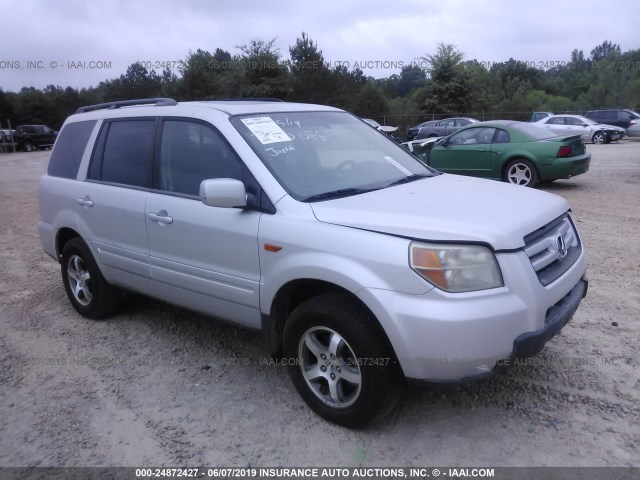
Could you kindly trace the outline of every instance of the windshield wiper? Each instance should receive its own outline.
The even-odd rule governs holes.
[[[412,182],[423,178],[427,178],[431,177],[431,175],[421,174],[413,174],[406,177],[400,179],[389,184],[388,187]]]
[[[368,192],[378,190],[378,188],[346,188],[344,189],[340,189],[310,196],[304,199],[305,202],[311,202],[331,199],[344,197]]]

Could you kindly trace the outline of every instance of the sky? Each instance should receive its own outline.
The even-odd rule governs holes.
[[[97,86],[100,81],[119,77],[136,60],[160,72],[163,61],[177,68],[190,52],[199,49],[213,52],[217,47],[237,55],[240,46],[255,40],[275,40],[275,46],[285,61],[289,56],[289,48],[304,31],[316,43],[331,66],[341,63],[350,69],[358,65],[366,74],[379,78],[400,73],[401,66],[413,63],[423,65],[422,56],[435,53],[438,42],[456,45],[468,60],[475,59],[486,65],[514,58],[545,69],[552,62],[568,62],[573,49],[583,50],[587,58],[592,49],[606,40],[618,43],[623,51],[640,48],[640,11],[637,0],[617,0],[606,6],[599,0],[543,0],[527,1],[489,0],[473,1],[439,0],[435,1],[399,0],[384,2],[357,0],[325,0],[318,2],[283,0],[57,0],[0,0],[0,87],[5,91],[18,91],[24,87],[43,88],[48,85],[79,88]]]

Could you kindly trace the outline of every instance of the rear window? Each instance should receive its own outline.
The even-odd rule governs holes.
[[[558,135],[538,125],[534,125],[529,123],[524,123],[516,123],[509,125],[513,128],[536,140],[542,140],[557,137]]]
[[[93,120],[67,124],[62,130],[53,150],[49,163],[47,173],[51,176],[73,179],[75,179],[85,150],[90,136],[94,128],[97,121]]]

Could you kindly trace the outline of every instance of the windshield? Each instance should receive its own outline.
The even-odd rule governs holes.
[[[299,201],[316,201],[357,194],[419,179],[437,174],[419,161],[387,137],[346,112],[285,112],[236,116],[231,119],[232,123],[275,177],[290,195]]]

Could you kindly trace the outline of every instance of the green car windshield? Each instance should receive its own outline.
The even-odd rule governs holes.
[[[232,123],[287,192],[297,200],[310,202],[358,194],[416,180],[439,174],[424,165],[386,136],[347,112],[325,112],[302,112],[268,113],[235,116],[231,119]]]

